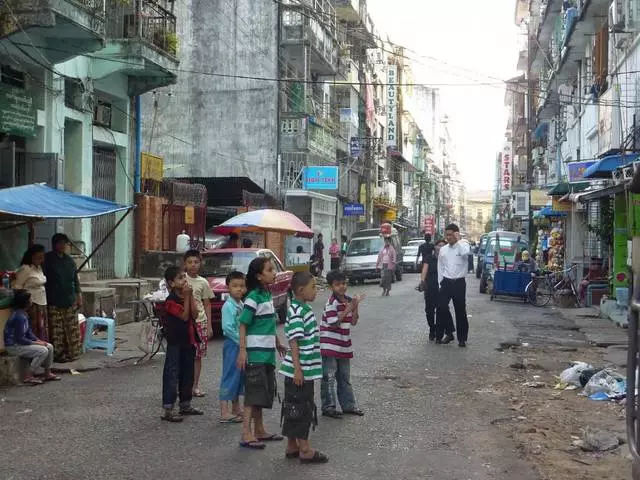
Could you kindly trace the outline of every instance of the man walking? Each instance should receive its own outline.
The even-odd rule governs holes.
[[[437,258],[438,252],[446,242],[439,240],[430,252],[422,256],[421,283],[420,288],[424,291],[425,310],[427,321],[429,328],[429,341],[436,340],[437,325],[436,316],[436,312],[438,305],[439,292]],[[453,333],[448,329],[444,333],[449,334]]]
[[[438,257],[438,276],[440,287],[440,293],[438,315],[443,317],[442,327],[438,321],[438,329],[436,336],[436,343],[450,343],[455,338],[449,332],[444,339],[440,340],[443,333],[448,330],[453,331],[453,322],[449,308],[449,303],[452,299],[456,318],[456,326],[459,347],[466,347],[469,327],[466,310],[466,283],[465,279],[468,267],[468,261],[467,257],[470,253],[470,246],[468,242],[461,238],[458,226],[452,223],[447,226],[445,232],[447,244],[441,248]]]

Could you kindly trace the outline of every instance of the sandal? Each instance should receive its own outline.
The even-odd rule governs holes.
[[[56,381],[60,381],[61,379],[60,377],[52,373],[48,374],[43,377],[45,382]]]
[[[261,450],[266,448],[265,444],[257,440],[247,441],[243,440],[239,442],[239,446],[243,448],[258,450]]]
[[[241,423],[243,422],[242,418],[240,418],[236,416],[232,417],[226,418],[221,418],[219,423],[222,424],[236,424]]]
[[[319,452],[320,451],[315,451],[313,456],[309,458],[300,458],[300,463],[303,464],[323,464],[328,462],[329,458],[325,455]]]
[[[200,398],[206,397],[206,393],[201,392],[200,390],[197,390],[193,392],[193,397]]]
[[[292,459],[299,458],[300,452],[298,451],[294,451],[296,452],[285,452],[285,458],[288,459]]]
[[[180,415],[199,416],[204,415],[204,412],[198,409],[191,406],[183,408],[182,409],[181,407],[179,411]]]
[[[284,440],[284,437],[278,434],[269,434],[264,437],[258,437],[258,441],[263,442],[269,442],[280,441]]]
[[[43,381],[38,379],[34,377],[27,377],[23,379],[23,384],[30,386],[34,386],[43,384]]]
[[[334,409],[329,409],[331,410],[326,410],[322,412],[322,416],[324,416],[336,419],[340,419],[342,418],[342,414],[336,410]]]
[[[343,410],[343,412],[341,413],[348,415],[360,416],[364,416],[364,412],[361,410],[357,408],[356,409],[348,410]]]

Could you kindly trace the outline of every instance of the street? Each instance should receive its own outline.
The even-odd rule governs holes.
[[[479,393],[491,376],[509,369],[509,356],[495,349],[501,342],[520,337],[513,320],[534,322],[541,310],[516,302],[491,302],[488,296],[479,296],[477,280],[469,275],[467,294],[471,328],[468,347],[429,344],[422,295],[415,290],[418,275],[405,275],[403,282],[395,283],[390,297],[383,298],[376,283],[350,288],[351,293],[366,293],[368,297],[361,306],[361,322],[353,330],[355,357],[352,367],[352,380],[357,398],[366,415],[361,418],[328,419],[321,417],[319,426],[311,436],[312,444],[330,456],[329,465],[307,467],[283,458],[284,444],[270,444],[262,453],[238,448],[240,425],[219,425],[217,395],[222,343],[219,339],[211,344],[204,369],[206,398],[193,400],[207,412],[205,417],[188,418],[180,425],[160,421],[160,404],[162,357],[157,357],[150,364],[107,369],[64,377],[63,381],[35,388],[22,387],[0,390],[0,478],[10,480],[49,479],[62,480],[91,479],[222,478],[294,479],[305,473],[313,478],[340,479],[346,476],[356,479],[540,479],[529,464],[522,459],[512,441],[489,421],[506,413],[510,405],[501,405]],[[267,427],[274,432],[279,430],[280,409],[278,403],[266,416]],[[321,292],[313,308],[318,316],[328,292]]]

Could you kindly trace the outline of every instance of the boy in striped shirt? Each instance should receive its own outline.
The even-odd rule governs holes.
[[[284,329],[290,347],[282,362],[280,373],[285,376],[284,388],[285,392],[282,413],[283,424],[282,433],[288,440],[285,457],[290,459],[299,458],[301,463],[325,463],[329,460],[327,456],[311,448],[308,438],[311,426],[317,424],[317,418],[314,397],[314,381],[322,378],[322,362],[320,352],[318,327],[310,304],[316,297],[316,280],[310,272],[296,272],[293,276],[290,289],[291,301]]]
[[[350,360],[353,356],[350,328],[358,323],[359,315],[358,306],[365,296],[357,296],[352,298],[346,295],[347,286],[345,273],[335,270],[328,274],[326,280],[332,291],[324,310],[320,331],[320,343],[322,359],[323,376],[321,385],[322,415],[334,418],[341,418],[342,414],[346,414],[361,416],[365,414],[357,406],[350,379]],[[342,413],[337,411],[337,401],[341,405]]]

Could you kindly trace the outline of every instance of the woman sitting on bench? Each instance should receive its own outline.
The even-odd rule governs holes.
[[[53,361],[53,346],[48,343],[37,338],[31,329],[29,318],[26,312],[31,304],[31,294],[25,290],[15,290],[13,303],[14,311],[5,325],[4,334],[4,345],[8,354],[31,360],[30,369],[23,380],[26,385],[39,385],[46,381],[54,381],[61,379],[50,371]],[[35,371],[40,367],[44,368],[43,380],[35,377]]]

